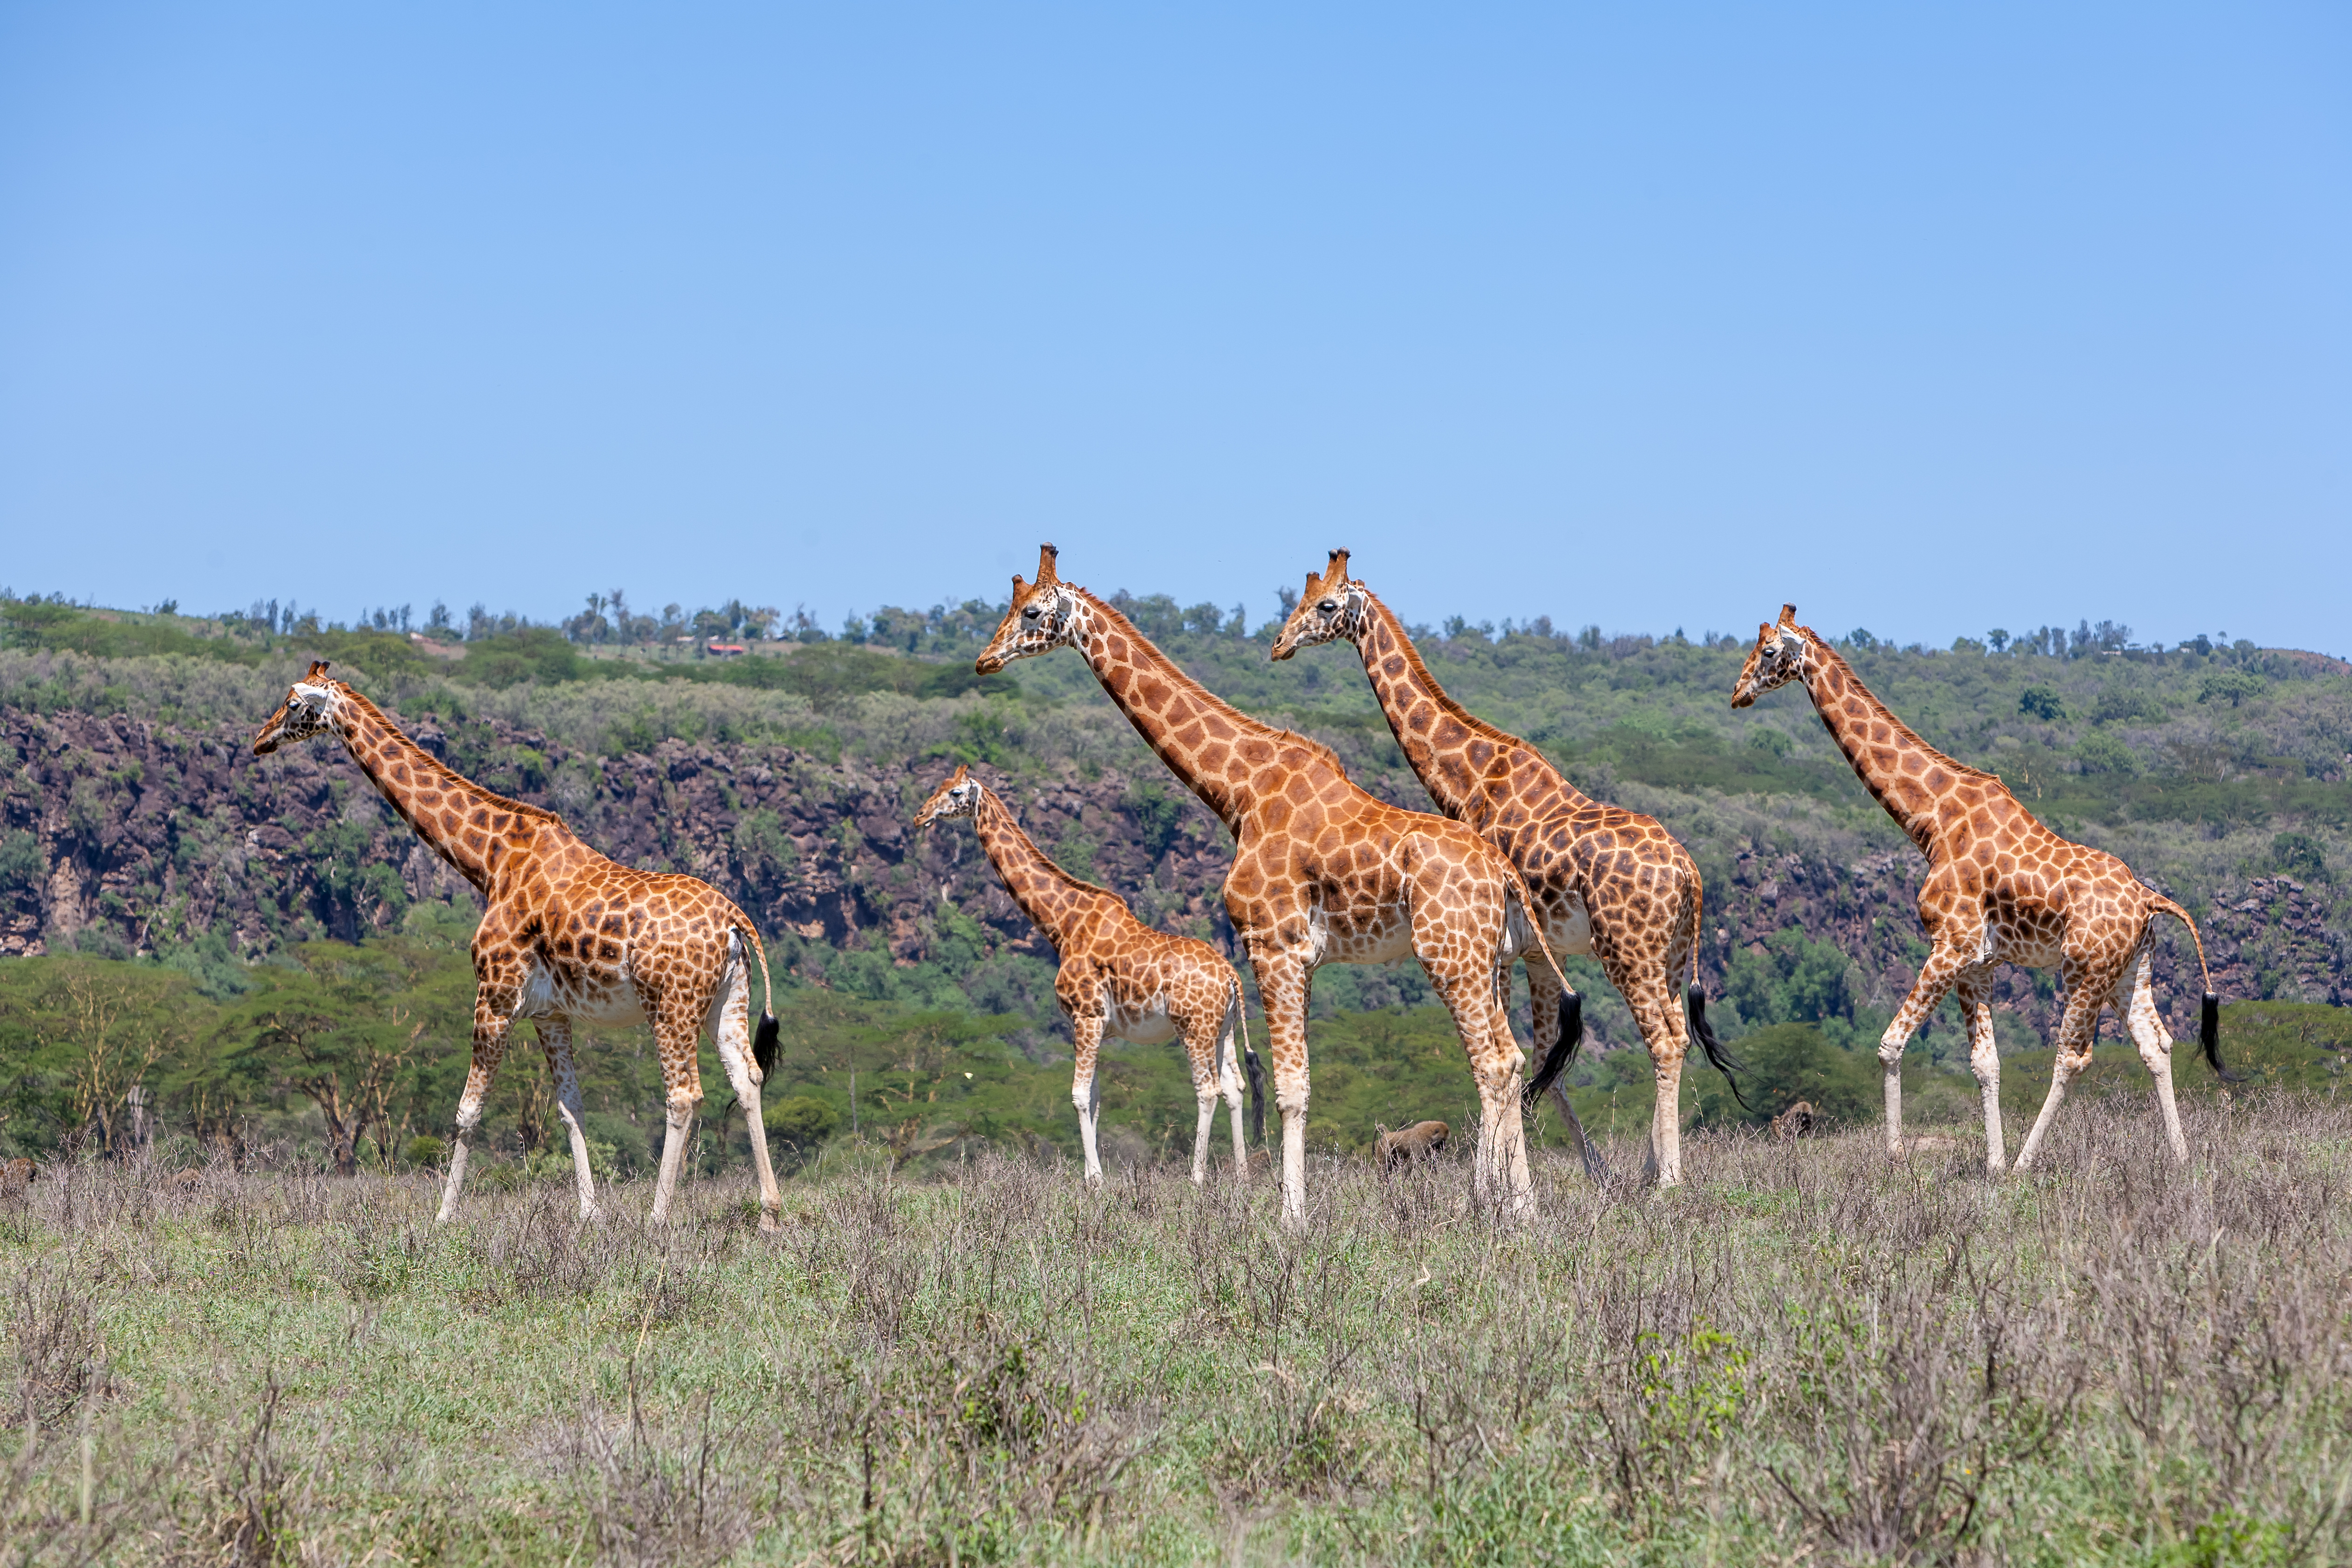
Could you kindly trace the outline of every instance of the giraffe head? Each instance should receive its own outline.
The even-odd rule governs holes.
[[[979,782],[969,777],[967,766],[961,764],[931,795],[914,816],[914,826],[922,827],[943,819],[976,816],[984,788]]]
[[[1749,706],[1759,696],[1802,676],[1816,645],[1816,636],[1810,628],[1797,625],[1793,605],[1784,605],[1778,624],[1760,624],[1758,641],[1745,663],[1731,697],[1734,709]]]
[[[1010,608],[986,648],[975,661],[975,670],[982,675],[995,674],[1015,659],[1052,651],[1055,647],[1080,644],[1087,627],[1085,603],[1075,590],[1059,579],[1055,570],[1057,547],[1049,543],[1042,544],[1036,581],[1032,584],[1014,574]]]
[[[252,745],[256,754],[268,754],[284,743],[303,742],[331,728],[332,714],[342,700],[342,684],[327,678],[328,661],[313,661],[305,676],[291,687],[286,700],[259,730]]]
[[[1299,648],[1339,639],[1354,640],[1361,636],[1366,626],[1367,592],[1361,584],[1348,577],[1349,551],[1339,548],[1330,552],[1327,567],[1321,574],[1307,573],[1304,590],[1269,652],[1273,660],[1286,660]]]

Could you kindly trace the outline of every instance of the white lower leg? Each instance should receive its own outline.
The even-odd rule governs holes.
[[[2064,1098],[2069,1079],[2078,1068],[2062,1050],[2053,1059],[2051,1089],[2015,1162],[2015,1169],[2022,1173],[2032,1163]],[[2089,1053],[2085,1052],[2083,1065],[2087,1065]]]
[[[445,1223],[451,1219],[464,1184],[469,1150],[469,1140],[479,1113],[477,1108],[473,1120],[466,1120],[463,1110],[455,1133],[450,1153],[444,1198],[437,1215],[437,1221]]]
[[[1502,1182],[1502,1196],[1507,1213],[1524,1216],[1534,1211],[1531,1174],[1528,1157],[1524,1118],[1521,1106],[1522,1074],[1515,1068],[1501,1087],[1498,1113],[1495,1119],[1498,1139],[1496,1169]]]
[[[1891,1058],[1882,1046],[1881,1056],[1884,1071],[1884,1096],[1885,1110],[1886,1147],[1891,1153],[1900,1153],[1903,1149],[1902,1116],[1901,1047],[1898,1043]]]
[[[767,1233],[779,1229],[781,1197],[765,1138],[765,1130],[759,1086],[754,1084],[741,1100],[761,1197],[760,1228]]]
[[[1681,1062],[1678,1058],[1655,1068],[1655,1095],[1651,1137],[1652,1152],[1650,1162],[1656,1184],[1664,1188],[1677,1185],[1682,1182],[1679,1139],[1679,1087]]]
[[[681,1164],[692,1116],[692,1101],[673,1101],[667,1109],[665,1141],[650,1217],[654,1224],[665,1223]]]
[[[1090,1079],[1074,1090],[1073,1098],[1079,1120],[1086,1182],[1091,1186],[1099,1186],[1104,1179],[1097,1147],[1097,1114],[1099,1097],[1095,1083]]]
[[[1192,1179],[1197,1186],[1205,1183],[1208,1166],[1208,1150],[1212,1134],[1217,1100],[1213,1093],[1198,1098],[1196,1132],[1192,1166]]]
[[[559,1101],[559,1110],[567,1129],[582,1219],[596,1218],[597,1211],[594,1194],[594,1177],[591,1165],[587,1143],[579,1116],[572,1107]]]
[[[1304,1225],[1304,1182],[1305,1171],[1304,1135],[1307,1118],[1306,1103],[1303,1096],[1295,1106],[1286,1105],[1281,1108],[1283,1126],[1283,1160],[1281,1183],[1285,1222],[1294,1226]]]

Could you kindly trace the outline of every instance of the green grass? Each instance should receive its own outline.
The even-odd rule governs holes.
[[[2352,1548],[2347,1455],[2352,1107],[2273,1096],[2190,1105],[2191,1168],[2158,1158],[2145,1100],[2075,1107],[2033,1176],[1985,1181],[1971,1152],[1890,1163],[1864,1133],[1781,1146],[1744,1133],[1696,1147],[1684,1190],[1593,1189],[1559,1156],[1538,1156],[1539,1215],[1504,1226],[1469,1206],[1462,1161],[1386,1180],[1352,1157],[1314,1162],[1307,1232],[1284,1234],[1265,1182],[1236,1192],[1221,1161],[1204,1191],[1150,1158],[1087,1193],[1066,1160],[983,1157],[918,1181],[891,1176],[879,1149],[844,1145],[789,1181],[782,1234],[759,1235],[742,1166],[690,1180],[670,1228],[647,1228],[642,1184],[609,1189],[610,1218],[582,1227],[556,1179],[471,1194],[457,1224],[435,1226],[433,1178],[213,1168],[183,1185],[158,1167],[58,1165],[0,1205],[0,1289],[17,1394],[0,1453],[0,1528],[20,1562],[781,1563],[1772,1563],[1899,1560],[2114,1564],[2331,1563]],[[92,1522],[78,1522],[87,1450]]]

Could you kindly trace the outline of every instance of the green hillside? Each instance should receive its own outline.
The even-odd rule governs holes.
[[[1150,919],[1212,936],[1223,836],[1180,792],[1067,652],[982,680],[969,659],[996,622],[993,605],[880,612],[835,637],[804,626],[733,658],[699,656],[703,634],[743,636],[741,609],[634,620],[632,637],[478,617],[418,637],[278,613],[202,618],[0,599],[0,913],[24,957],[0,960],[13,1098],[0,1142],[34,1151],[99,1138],[133,1080],[159,1093],[173,1134],[195,1140],[300,1136],[360,1159],[290,1065],[278,1007],[314,1006],[330,1080],[382,1090],[363,1157],[429,1158],[465,1068],[467,899],[404,886],[392,868],[409,845],[360,792],[330,777],[312,806],[260,805],[241,742],[310,658],[325,658],[483,782],[551,804],[616,849],[656,827],[637,862],[705,866],[748,908],[810,909],[814,881],[867,911],[845,932],[770,923],[791,1049],[771,1106],[808,1150],[856,1130],[935,1162],[982,1140],[1074,1146],[1045,956],[979,912],[988,886],[950,837],[893,840],[929,770],[968,761],[1036,798],[1066,797],[1051,851],[1114,884]],[[1929,650],[1843,638],[1862,676],[1932,742],[2000,774],[2053,826],[2114,850],[2197,912],[2230,966],[2231,1030],[2278,1084],[2333,1082],[2347,1040],[2335,1009],[2292,1010],[2352,994],[2344,960],[2352,909],[2352,676],[2339,661],[2242,642],[2144,648],[2118,627]],[[1901,868],[1912,855],[1792,690],[1738,714],[1727,703],[1746,643],[1455,624],[1415,632],[1434,671],[1466,706],[1538,742],[1587,791],[1659,816],[1694,849],[1726,933],[1706,959],[1718,1018],[1757,1068],[1760,1115],[1801,1093],[1873,1114],[1868,1053],[1917,936],[1901,896],[1843,909],[1859,865]],[[1475,1097],[1450,1032],[1411,969],[1325,972],[1317,984],[1313,1128],[1321,1146],[1360,1147],[1374,1121],[1463,1120]],[[1247,628],[1213,608],[1120,595],[1122,607],[1202,681],[1240,706],[1330,742],[1360,780],[1389,799],[1423,805],[1349,648],[1268,662],[1272,626]],[[1193,1110],[1178,1052],[1116,1050],[1106,1070],[1108,1124],[1129,1154],[1187,1149]],[[1582,1113],[1603,1128],[1647,1120],[1649,1069],[1597,968],[1577,961],[1600,1047],[1575,1073]],[[625,1169],[646,1159],[658,1097],[646,1043],[622,1034],[588,1051],[601,1158]],[[491,1123],[518,1171],[550,1160],[545,1077],[525,1042],[506,1067]],[[2037,1094],[2032,1008],[2051,1005],[2049,982],[2024,978],[2001,1024],[2018,1107]],[[1966,1115],[1953,1030],[1935,1026],[1917,1047],[1923,1113]],[[270,881],[259,920],[197,919],[181,887]],[[134,1043],[92,1066],[87,994],[104,993]],[[1692,1072],[1688,1115],[1736,1118],[1714,1075]],[[699,807],[675,780],[689,752],[723,769]],[[424,1032],[392,1068],[378,1060],[396,1013]],[[812,815],[797,825],[748,793],[754,769],[778,774],[765,795]],[[920,894],[944,867],[961,913]],[[1811,889],[1801,921],[1786,900],[1771,888]],[[66,917],[59,876],[89,892]],[[699,838],[669,837],[697,809]]]

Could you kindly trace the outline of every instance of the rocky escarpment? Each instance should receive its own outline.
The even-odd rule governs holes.
[[[0,711],[0,954],[34,955],[67,943],[99,952],[163,951],[215,933],[246,954],[314,935],[351,939],[393,925],[419,900],[472,903],[472,891],[396,821],[341,749],[324,742],[256,759],[247,735],[83,714]],[[956,913],[977,924],[983,951],[1050,954],[1003,890],[967,830],[913,831],[908,816],[951,763],[938,755],[875,763],[776,746],[671,742],[614,757],[570,753],[536,734],[480,721],[445,729],[415,724],[419,741],[488,786],[558,811],[600,849],[629,864],[690,872],[719,885],[770,931],[911,963],[937,953]],[[1151,922],[1233,946],[1218,895],[1230,847],[1220,824],[1162,772],[1012,775],[980,764],[1042,847],[1075,870],[1116,888]],[[1791,927],[1851,959],[1858,1000],[1888,1006],[1907,989],[1925,953],[1913,908],[1923,864],[1907,851],[1853,864],[1745,852],[1709,888],[1701,977],[1718,989],[1734,956]],[[2200,914],[2217,986],[2226,995],[2352,1003],[2346,942],[2301,882],[2261,877],[2218,890]],[[2186,939],[2165,921],[2158,932],[2158,987],[2177,1030],[2189,1026],[2198,984]],[[2004,971],[2000,1001],[2029,1026],[2047,1035],[2060,1005],[2053,976]]]

